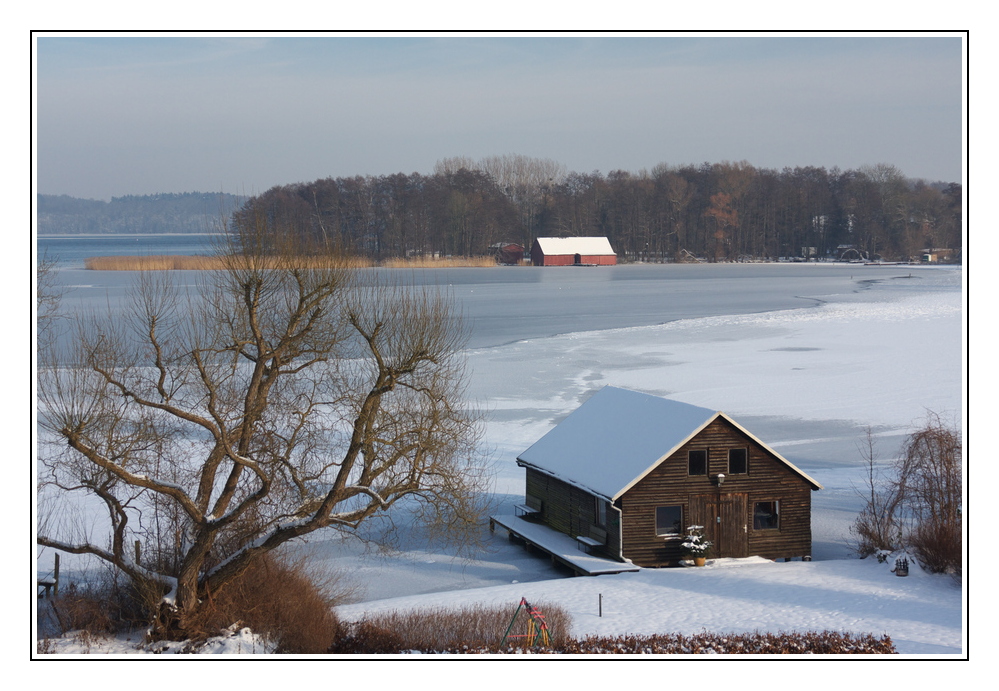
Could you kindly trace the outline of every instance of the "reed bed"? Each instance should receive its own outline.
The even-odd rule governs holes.
[[[148,255],[144,256],[106,256],[92,257],[85,259],[85,268],[90,270],[109,271],[152,271],[175,270],[206,270],[220,268],[221,265],[217,258],[199,255],[194,256],[168,255]]]
[[[85,258],[85,268],[90,270],[109,271],[159,271],[182,270],[214,270],[225,268],[221,257],[201,255],[146,255],[142,256],[104,256]],[[443,268],[488,267],[496,266],[496,261],[490,257],[478,257],[464,258],[458,257],[436,258],[424,257],[408,259],[388,259],[379,263],[365,258],[353,257],[345,260],[347,266],[354,268],[367,268],[379,266],[386,268]],[[326,265],[326,257],[301,256],[289,263],[300,268],[318,267]],[[274,263],[275,268],[280,262],[283,267],[289,264],[288,260],[275,258]]]
[[[430,257],[397,258],[384,260],[379,264],[384,268],[479,268],[493,267],[497,265],[495,258],[487,256],[479,256],[477,257],[444,257],[438,258]]]

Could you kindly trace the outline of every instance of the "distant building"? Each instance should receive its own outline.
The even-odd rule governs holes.
[[[554,238],[536,238],[531,250],[531,259],[534,266],[608,265],[613,265],[617,264],[616,255],[606,237],[584,237]]]
[[[949,262],[955,254],[954,250],[947,248],[926,248],[921,251],[921,262],[928,263]]]
[[[512,265],[516,265],[521,263],[524,257],[524,246],[514,243],[494,243],[490,248],[499,264]]]

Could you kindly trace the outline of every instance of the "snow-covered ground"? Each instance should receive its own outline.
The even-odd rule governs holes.
[[[479,604],[510,606],[513,613],[522,596],[533,604],[539,602],[556,603],[571,612],[575,636],[598,635],[719,632],[740,633],[758,631],[833,631],[890,635],[900,653],[925,656],[961,654],[962,650],[961,588],[948,577],[932,576],[913,568],[905,579],[890,572],[895,560],[880,564],[874,559],[776,563],[758,557],[710,560],[704,568],[644,569],[636,573],[571,578],[450,592],[446,596],[413,596],[340,607],[339,612],[346,620],[374,613],[431,606]]]
[[[521,597],[559,603],[573,614],[575,635],[627,633],[780,630],[833,630],[890,635],[903,654],[958,656],[966,653],[963,589],[949,577],[913,572],[907,579],[894,576],[887,565],[851,557],[848,529],[861,505],[854,488],[862,482],[860,442],[868,425],[874,433],[882,459],[890,459],[902,439],[930,410],[959,425],[964,423],[964,316],[960,269],[900,269],[898,278],[883,280],[868,291],[813,296],[822,304],[806,309],[687,319],[661,325],[577,332],[470,350],[471,393],[487,410],[486,442],[495,464],[497,512],[507,512],[522,501],[524,477],[514,458],[603,385],[630,388],[726,412],[825,487],[813,495],[813,562],[773,563],[758,559],[714,561],[702,569],[667,569],[589,578],[567,578],[548,563],[484,529],[485,546],[471,558],[457,559],[404,528],[394,551],[369,551],[352,542],[324,536],[306,546],[315,561],[336,567],[359,588],[360,602],[339,609],[347,619],[387,609],[483,602],[517,604]],[[603,617],[597,616],[598,596],[603,600]],[[105,652],[126,652],[115,646]]]
[[[826,629],[891,635],[900,652],[913,655],[962,654],[962,589],[951,578],[914,572],[908,579],[894,576],[889,565],[851,557],[848,530],[860,506],[854,487],[861,484],[859,443],[868,424],[874,429],[883,460],[891,459],[900,440],[931,410],[960,425],[962,417],[962,303],[959,271],[927,271],[910,280],[908,271],[863,293],[823,297],[825,304],[815,308],[678,321],[663,325],[569,334],[474,351],[471,355],[475,386],[491,413],[487,436],[499,460],[497,492],[519,502],[523,492],[523,472],[512,460],[603,385],[621,386],[725,411],[825,486],[813,495],[814,562],[771,563],[756,559],[716,561],[706,569],[644,570],[640,573],[527,582],[510,568],[511,585],[406,596],[342,607],[342,615],[355,618],[368,611],[477,602],[519,602],[520,596],[562,604],[574,614],[575,634]],[[403,551],[415,566],[420,556],[438,563],[442,555]],[[597,617],[598,594],[603,594],[604,617]],[[463,575],[476,574],[475,564],[464,564]],[[507,374],[518,366],[516,382]]]

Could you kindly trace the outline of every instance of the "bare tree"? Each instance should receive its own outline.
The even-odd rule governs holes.
[[[35,316],[37,347],[42,348],[49,346],[55,338],[55,333],[59,319],[59,308],[66,289],[58,285],[55,274],[57,262],[55,258],[46,255],[37,258],[36,263],[35,283],[36,295],[36,307]]]
[[[881,551],[894,551],[902,546],[901,518],[899,514],[902,495],[896,482],[879,466],[876,442],[872,430],[868,426],[864,441],[857,446],[864,458],[865,475],[863,488],[855,488],[865,503],[863,508],[851,528],[856,544],[855,549],[862,558]]]
[[[380,285],[365,287],[335,254],[284,245],[292,233],[275,231],[259,218],[233,230],[236,240],[222,251],[226,268],[209,274],[199,291],[184,296],[165,275],[143,274],[136,291],[128,320],[95,317],[82,320],[67,360],[46,363],[39,373],[40,422],[51,441],[40,463],[45,492],[66,504],[80,494],[96,499],[106,522],[89,537],[56,529],[37,536],[39,544],[72,553],[93,555],[113,565],[159,601],[155,631],[163,637],[180,636],[201,602],[227,585],[257,558],[291,540],[325,528],[354,532],[362,522],[407,500],[425,521],[455,540],[473,533],[480,520],[487,474],[477,454],[478,417],[464,401],[463,329],[450,298],[434,290]]]

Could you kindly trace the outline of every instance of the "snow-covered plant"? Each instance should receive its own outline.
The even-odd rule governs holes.
[[[706,540],[703,531],[703,526],[694,525],[687,528],[688,533],[681,546],[685,554],[694,557],[703,557],[709,552],[712,542]]]

